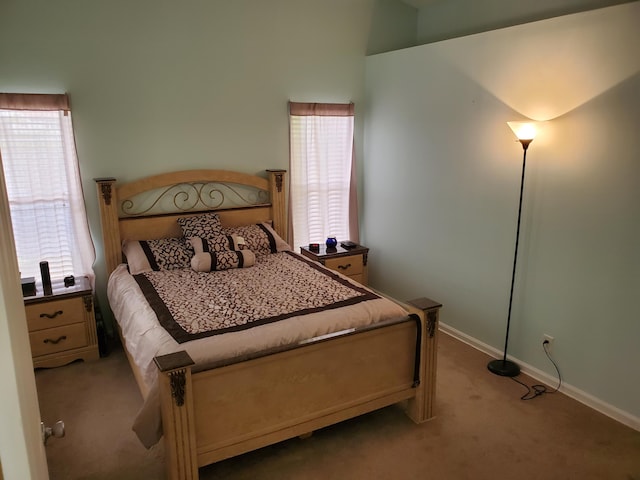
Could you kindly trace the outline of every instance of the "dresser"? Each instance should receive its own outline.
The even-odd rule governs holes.
[[[57,367],[79,359],[86,360],[95,360],[99,359],[99,353],[94,312],[92,289],[86,277],[75,278],[75,285],[66,288],[62,283],[53,283],[53,294],[45,295],[40,291],[34,296],[24,298],[32,355],[34,367]]]
[[[306,257],[319,262],[328,268],[348,276],[352,279],[365,286],[368,284],[367,265],[369,249],[361,244],[347,250],[339,245],[331,248],[321,244],[318,251],[313,251],[306,247],[301,247],[300,252]]]

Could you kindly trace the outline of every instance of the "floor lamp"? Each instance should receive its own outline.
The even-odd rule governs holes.
[[[528,147],[533,140],[536,134],[536,127],[534,123],[518,122],[507,122],[521,144],[523,148],[523,159],[519,202],[517,224],[515,248],[512,273],[507,323],[503,357],[489,362],[488,368],[492,373],[503,376],[512,377],[517,376],[520,372],[520,367],[514,362],[507,360],[507,353],[512,304],[519,243],[521,217],[526,161],[526,155]]]

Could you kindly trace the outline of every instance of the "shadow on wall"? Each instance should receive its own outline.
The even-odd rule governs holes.
[[[466,76],[482,86],[507,105],[524,116],[534,120],[545,121],[564,115],[623,82],[640,72],[640,56],[630,45],[640,45],[640,31],[637,27],[637,15],[629,14],[620,22],[612,23],[602,22],[600,18],[603,14],[601,10],[582,15],[579,27],[563,18],[549,20],[545,25],[545,34],[541,35],[534,25],[530,35],[522,34],[515,39],[510,29],[495,32],[491,35],[478,37],[474,54],[469,53],[469,43],[453,40],[442,45],[443,58]],[[629,13],[638,12],[640,8],[636,5],[631,5]],[[601,31],[595,36],[590,24]]]

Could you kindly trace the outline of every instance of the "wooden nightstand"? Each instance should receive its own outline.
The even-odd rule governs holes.
[[[36,295],[24,298],[32,354],[34,367],[55,367],[64,365],[78,359],[89,360],[95,360],[99,359],[99,353],[93,304],[93,295],[88,279],[82,277],[76,278],[74,286],[66,287],[60,283],[53,283],[53,295],[44,295],[41,290]]]
[[[311,259],[319,262],[328,268],[341,273],[364,285],[368,285],[367,264],[369,248],[359,245],[350,249],[345,249],[339,245],[332,249],[321,244],[318,252],[311,251],[307,246],[300,248],[301,254]]]

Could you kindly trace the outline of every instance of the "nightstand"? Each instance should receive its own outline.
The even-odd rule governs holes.
[[[307,246],[300,248],[301,254],[308,258],[319,262],[329,269],[339,272],[364,285],[368,284],[367,265],[369,248],[359,245],[350,249],[345,249],[339,245],[334,248],[327,248],[325,245],[321,244],[318,252],[311,251]]]
[[[24,298],[33,362],[35,367],[57,367],[79,359],[86,360],[95,360],[99,359],[99,353],[93,304],[93,295],[91,287],[86,277],[75,278],[75,286],[66,287],[61,283],[54,283],[52,295],[44,295],[41,290],[36,295]]]

